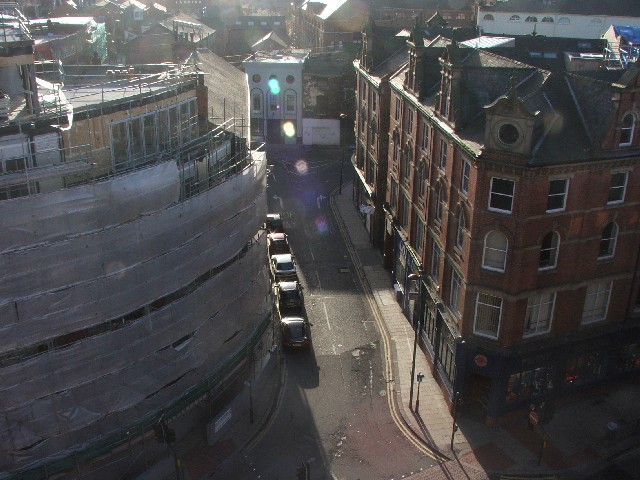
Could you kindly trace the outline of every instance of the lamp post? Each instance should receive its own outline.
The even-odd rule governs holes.
[[[423,306],[422,297],[422,283],[424,277],[423,274],[417,273],[413,273],[407,277],[409,281],[419,280],[418,299],[419,304],[418,323],[416,327],[415,327],[411,374],[410,395],[409,407],[412,409],[413,393],[415,376],[416,356],[419,332],[422,327]],[[416,405],[416,411],[417,409],[417,403]]]
[[[459,392],[455,392],[453,410],[453,420],[451,437],[450,446],[453,452],[453,446],[455,433],[458,429],[457,420],[458,409],[462,406],[463,402]]]
[[[339,194],[342,194],[343,172],[344,164],[344,134],[343,129],[344,131],[344,125],[347,115],[341,112],[339,116],[340,120],[340,139],[341,161],[340,175],[339,188]]]
[[[417,376],[418,387],[417,390],[415,406],[415,413],[417,414],[419,411],[419,406],[420,396],[419,398],[420,392],[420,386],[424,378],[424,373],[423,375],[420,371]]]

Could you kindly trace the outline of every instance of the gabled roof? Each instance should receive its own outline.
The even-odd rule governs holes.
[[[277,33],[273,32],[269,32],[263,37],[252,45],[252,49],[256,50],[260,50],[260,47],[266,45],[270,42],[272,42],[280,46],[281,49],[288,47],[288,44],[282,39],[280,37]]]

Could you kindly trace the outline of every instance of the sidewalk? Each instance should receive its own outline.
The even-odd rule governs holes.
[[[390,273],[382,268],[382,255],[369,243],[369,236],[351,199],[351,183],[343,185],[343,195],[334,194],[332,200],[348,234],[365,277],[374,296],[376,305],[390,335],[394,356],[394,382],[401,413],[406,423],[432,450],[450,459],[438,466],[414,476],[415,480],[510,478],[583,478],[607,464],[607,460],[618,452],[638,446],[640,430],[636,424],[629,425],[636,434],[614,439],[606,426],[613,421],[622,426],[626,419],[639,418],[640,381],[633,381],[607,389],[603,388],[588,396],[581,395],[564,399],[556,405],[553,421],[543,427],[528,429],[525,412],[517,412],[504,419],[500,427],[492,428],[464,417],[458,418],[459,430],[455,433],[453,452],[450,447],[452,428],[452,417],[439,386],[431,375],[431,368],[424,353],[417,349],[415,372],[425,374],[420,389],[419,412],[415,413],[409,407],[409,397],[413,351],[414,331],[395,299]],[[541,454],[543,428],[546,434],[547,443]],[[414,383],[414,399],[418,386]]]

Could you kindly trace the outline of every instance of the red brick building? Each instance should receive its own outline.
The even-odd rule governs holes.
[[[384,178],[385,212],[384,247],[400,303],[419,329],[421,342],[433,365],[433,373],[450,399],[459,391],[467,408],[493,421],[511,409],[546,403],[572,390],[640,373],[640,309],[638,271],[640,244],[640,154],[639,65],[626,70],[570,73],[562,65],[562,53],[544,69],[531,62],[513,59],[515,52],[501,51],[502,55],[468,47],[440,38],[425,42],[422,28],[415,28],[408,42],[409,62],[389,77],[388,112],[388,131],[379,131],[379,137],[389,139]],[[365,82],[358,82],[356,136],[362,135],[369,120],[364,117],[370,98],[363,91]],[[420,282],[407,279],[412,272],[420,275]],[[377,166],[385,163],[378,155]]]

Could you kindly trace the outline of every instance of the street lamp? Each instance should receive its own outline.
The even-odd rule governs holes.
[[[343,172],[344,164],[344,148],[345,150],[344,143],[345,143],[344,138],[344,125],[347,115],[341,112],[339,116],[340,120],[340,138],[341,160],[340,176],[339,189],[339,194],[342,194]]]
[[[410,281],[418,280],[419,284],[418,297],[419,306],[418,323],[415,328],[414,339],[411,374],[410,395],[409,407],[412,409],[413,393],[415,376],[416,356],[419,332],[422,327],[423,306],[422,297],[422,287],[424,275],[419,273],[412,273],[406,278]],[[415,407],[417,411],[418,402]]]
[[[460,396],[460,392],[455,392],[454,398],[453,413],[453,418],[452,431],[450,445],[452,452],[453,448],[455,432],[458,430],[457,419],[458,410],[462,406],[463,402],[462,398]]]

